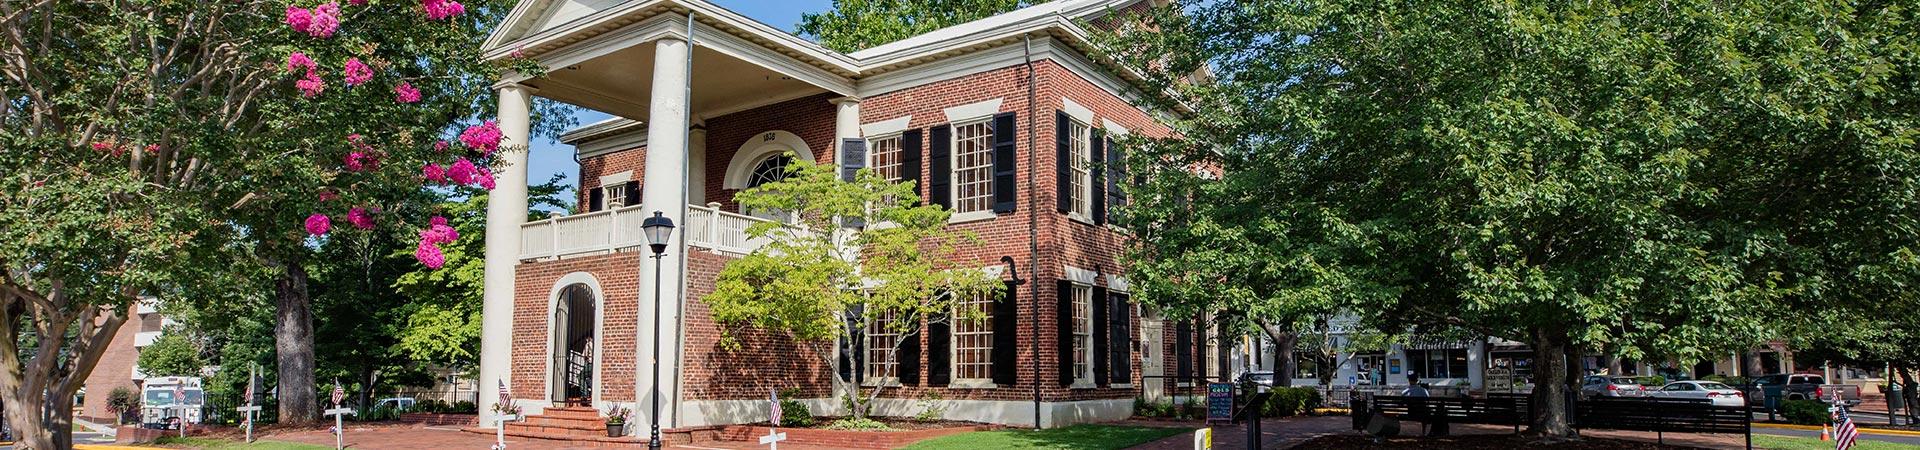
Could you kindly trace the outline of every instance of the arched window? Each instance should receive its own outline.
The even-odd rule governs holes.
[[[792,157],[785,152],[767,157],[756,164],[752,170],[747,184],[749,188],[783,180],[787,175],[787,171],[792,162]]]

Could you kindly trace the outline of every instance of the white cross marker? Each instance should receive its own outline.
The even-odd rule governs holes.
[[[334,416],[336,420],[335,432],[336,438],[336,450],[343,449],[344,445],[343,438],[344,440],[343,415],[357,415],[352,408],[339,407],[331,409],[325,410],[323,414]]]
[[[771,450],[778,450],[777,442],[787,440],[787,434],[774,432],[774,430],[770,429],[769,434],[760,438],[758,443],[770,446]]]
[[[255,419],[255,413],[261,410],[261,406],[243,406],[235,409],[236,411],[245,413],[246,421],[245,442],[252,443],[251,433],[253,429],[253,422]]]

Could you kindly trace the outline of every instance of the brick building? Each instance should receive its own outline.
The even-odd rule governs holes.
[[[173,322],[157,311],[157,298],[143,297],[129,308],[129,320],[118,330],[84,384],[84,396],[78,418],[96,423],[115,424],[115,416],[107,406],[109,395],[115,388],[124,387],[139,395],[141,384],[146,377],[138,365],[139,350],[158,340],[165,326]]]
[[[1121,252],[1124,236],[1105,222],[1107,206],[1127,201],[1099,163],[1122,154],[1114,138],[1127,135],[1162,137],[1171,133],[1156,113],[1132,106],[1141,88],[1133,71],[1089,55],[1089,30],[1117,11],[1143,7],[1151,0],[1061,0],[844,55],[701,0],[572,1],[525,0],[486,44],[489,59],[528,58],[551,70],[539,76],[511,75],[500,81],[499,121],[510,145],[527,143],[531,97],[538,96],[609,113],[617,118],[564,133],[580,164],[578,214],[526,222],[526,147],[508,150],[489,212],[483,345],[480,374],[482,411],[489,409],[500,386],[531,415],[566,407],[638,406],[635,423],[648,424],[648,400],[658,385],[662,427],[681,428],[765,421],[768,389],[798,388],[815,414],[844,415],[829,380],[836,370],[861,373],[864,382],[894,385],[875,406],[879,415],[914,415],[928,392],[940,394],[947,419],[1047,427],[1128,417],[1134,397],[1175,394],[1167,354],[1203,356],[1208,334],[1189,329],[1184,351],[1167,341],[1174,328],[1130,301]],[[747,332],[740,351],[724,349],[703,301],[722,266],[764,244],[746,239],[744,228],[779,214],[740,210],[732,194],[778,177],[787,155],[847,167],[869,167],[886,176],[916,182],[925,201],[954,211],[951,227],[976,233],[983,243],[964,251],[963,264],[1027,281],[1000,298],[963,299],[961,306],[987,312],[988,322],[928,325],[893,358],[856,351],[833,364],[779,333]],[[663,259],[651,259],[639,224],[657,211],[678,225]],[[649,363],[656,338],[661,349],[657,384]]]

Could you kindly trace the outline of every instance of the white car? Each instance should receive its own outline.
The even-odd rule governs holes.
[[[1709,400],[1714,406],[1747,406],[1743,392],[1733,387],[1719,382],[1698,380],[1672,382],[1650,393],[1650,396],[1660,398],[1699,399]]]

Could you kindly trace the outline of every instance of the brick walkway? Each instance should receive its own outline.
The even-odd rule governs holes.
[[[1351,418],[1346,416],[1314,416],[1263,420],[1261,429],[1262,439],[1262,449],[1284,449],[1323,435],[1351,432]],[[1214,427],[1214,449],[1248,449],[1247,430],[1244,425],[1225,425]],[[1131,450],[1189,450],[1193,448],[1193,433],[1181,434],[1135,447]],[[1197,428],[1201,424],[1164,422],[1129,421],[1120,423],[1125,425]]]
[[[464,432],[451,428],[412,426],[393,426],[359,427],[349,426],[346,438],[346,447],[352,449],[373,450],[458,449],[488,449],[494,442],[494,436]],[[567,450],[608,448],[556,441],[517,438],[509,436],[506,440],[510,450]],[[334,445],[334,436],[325,430],[271,434],[261,438],[267,440],[284,441],[329,446]],[[703,443],[693,446],[669,446],[668,448],[694,450],[733,449],[765,449],[760,444],[747,442]],[[781,449],[802,450],[831,450],[826,447],[816,447],[796,445],[782,445]],[[646,448],[642,443],[634,446],[617,448]]]

